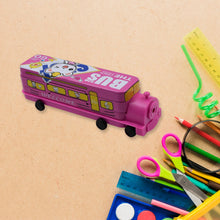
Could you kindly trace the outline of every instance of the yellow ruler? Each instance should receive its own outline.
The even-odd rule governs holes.
[[[196,29],[191,32],[187,35],[186,35],[184,39],[186,43],[190,48],[195,55],[196,55],[203,65],[207,71],[212,77],[220,87],[220,56],[216,51],[208,40],[198,27]]]

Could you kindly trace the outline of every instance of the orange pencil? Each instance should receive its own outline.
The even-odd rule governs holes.
[[[195,126],[192,130],[194,131],[201,136],[205,138],[219,147],[220,147],[220,141],[214,138],[205,132],[196,127]],[[188,128],[191,128],[193,125],[186,121],[186,120],[178,118],[179,117],[175,117],[178,121],[179,122],[183,125]]]
[[[219,134],[220,134],[220,128],[213,123],[214,122],[208,121],[203,123],[212,129],[212,130]],[[203,119],[198,115],[198,117],[201,121]]]

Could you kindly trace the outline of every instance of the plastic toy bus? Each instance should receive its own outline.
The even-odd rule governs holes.
[[[106,128],[108,123],[116,126],[125,128],[125,132],[128,136],[132,137],[137,134],[143,136],[155,127],[161,115],[158,99],[151,96],[149,92],[140,93],[139,82],[137,77],[82,64],[52,57],[43,55],[35,55],[20,65],[22,83],[23,87],[23,92],[26,98],[35,102],[35,107],[41,111],[45,109],[45,105],[51,106],[90,118],[94,119],[98,128],[102,130]]]

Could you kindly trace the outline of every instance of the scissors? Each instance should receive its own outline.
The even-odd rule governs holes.
[[[180,140],[177,135],[170,133],[163,135],[162,142],[163,152],[170,158],[176,168],[176,173],[173,173],[168,170],[161,165],[157,159],[153,157],[145,156],[140,157],[137,161],[137,167],[140,172],[144,175],[149,178],[156,178],[160,177],[177,183],[183,188],[185,192],[193,202],[195,206],[199,206],[207,197],[205,193],[204,193],[196,186],[191,182],[190,182],[186,176],[181,157],[182,149],[182,144]],[[166,140],[168,137],[172,137],[177,141],[178,145],[178,151],[174,153],[170,152],[167,147]],[[156,171],[153,173],[149,173],[144,170],[141,166],[141,162],[145,160],[150,161],[156,166]]]

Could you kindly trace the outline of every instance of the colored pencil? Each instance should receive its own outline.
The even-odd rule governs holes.
[[[220,135],[220,128],[216,126],[213,122],[209,121],[210,122],[205,122],[205,124],[218,134]]]
[[[220,128],[213,123],[214,122],[208,121],[203,123],[209,127],[218,134],[220,135]],[[202,119],[198,114],[198,118],[200,119],[201,122]]]
[[[199,154],[200,154],[210,159],[211,160],[216,161],[214,162],[220,163],[220,158],[215,156],[216,155],[210,154],[210,153],[199,148],[194,145],[191,144],[187,142],[186,141],[184,145],[187,149],[188,148],[198,153]]]
[[[208,181],[191,173],[185,168],[183,169],[185,169],[185,173],[190,176],[207,185],[208,183]],[[174,164],[169,160],[165,159],[164,158],[164,162],[172,168],[175,168]]]
[[[194,131],[201,136],[213,143],[219,147],[220,147],[220,141],[211,136],[205,132],[196,127],[195,126],[192,130]],[[176,117],[175,117],[178,121],[179,122],[184,126],[188,128],[192,128],[190,127],[194,126],[187,121],[183,119]]]
[[[161,179],[153,179],[151,180],[161,184],[169,187],[175,189],[182,191],[184,191],[180,186],[176,185]]]
[[[203,178],[192,173],[190,173],[184,166],[185,172],[186,174],[191,177],[205,184],[212,189],[216,190],[216,191],[220,190],[220,184],[214,182],[210,180],[203,179]],[[171,161],[164,159],[164,162],[170,166],[171,168],[175,168],[174,164]]]
[[[208,174],[203,173],[199,171],[193,169],[189,167],[183,167],[185,168],[190,172],[196,175],[206,179],[209,180],[210,180],[216,183],[220,184],[220,179],[212,176]]]
[[[207,185],[211,188],[217,191],[219,191],[220,189],[220,184],[214,182],[210,180],[209,180]]]
[[[190,167],[194,169],[198,170],[202,172],[207,173],[211,172],[212,171],[208,169],[203,166],[202,165],[195,162],[189,159],[186,160],[184,155],[183,157],[182,155],[182,161],[185,163],[184,166]],[[216,177],[220,179],[220,174],[215,173],[211,173],[210,175]],[[185,165],[186,164],[188,165]]]

